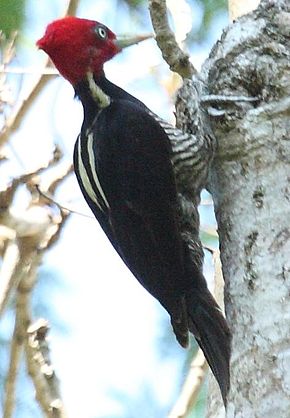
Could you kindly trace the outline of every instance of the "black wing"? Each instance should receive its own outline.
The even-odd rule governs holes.
[[[99,183],[94,180],[97,175],[96,171],[93,176],[93,171],[95,168],[95,163],[91,164],[89,156],[88,140],[89,140],[88,136],[82,133],[77,140],[74,149],[74,158],[73,156],[75,173],[82,193],[87,203],[107,236],[116,250],[120,252],[113,232],[110,224],[108,206],[106,201],[102,196],[103,192]]]
[[[171,149],[168,138],[155,119],[134,103],[118,100],[100,112],[89,133],[84,131],[75,149],[75,162],[78,179],[86,200],[115,248],[129,268],[140,282],[169,312],[176,337],[182,346],[186,346],[188,342],[188,329],[195,335],[218,381],[225,404],[229,385],[229,364],[231,337],[227,324],[208,290],[202,273],[196,270],[194,260],[190,259],[187,248],[181,239],[177,217],[177,196],[174,176],[170,158]]]
[[[136,277],[149,292],[159,299],[162,304],[173,313],[176,295],[183,286],[183,276],[182,247],[176,214],[177,198],[175,181],[170,156],[170,147],[168,138],[158,123],[145,111],[133,103],[120,100],[113,103],[101,112],[92,129],[96,170],[104,194],[108,203],[108,222],[113,233],[122,258]]]

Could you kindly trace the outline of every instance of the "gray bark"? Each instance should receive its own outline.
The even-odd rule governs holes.
[[[226,416],[239,418],[272,417],[286,418],[290,415],[290,190],[290,1],[263,1],[256,12],[243,17],[226,29],[221,39],[214,48],[202,71],[202,76],[207,92],[214,95],[246,96],[259,98],[257,102],[213,100],[208,111],[212,114],[211,125],[219,145],[211,168],[208,186],[213,196],[219,232],[222,265],[226,288],[225,295],[227,317],[233,333],[231,372],[231,389]],[[209,406],[208,417],[222,417],[225,413],[214,395]]]
[[[211,398],[209,404],[208,417],[265,418],[275,416],[285,418],[290,416],[290,225],[290,20],[290,2],[285,0],[263,0],[256,11],[241,18],[225,30],[220,41],[214,47],[199,76],[184,82],[177,99],[177,123],[181,128],[195,136],[198,144],[198,154],[205,164],[203,172],[198,171],[191,164],[191,174],[187,165],[175,166],[179,191],[186,200],[194,202],[194,207],[199,201],[199,191],[204,185],[207,170],[217,143],[217,150],[209,172],[208,188],[212,193],[219,232],[222,266],[225,282],[225,302],[227,316],[233,335],[231,370],[231,389],[227,412],[223,408],[218,391],[210,386]],[[192,147],[192,160],[197,157]],[[210,120],[203,111],[207,110]]]

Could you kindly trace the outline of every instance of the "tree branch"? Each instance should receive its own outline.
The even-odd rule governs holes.
[[[29,373],[34,383],[36,390],[36,395],[37,399],[40,404],[43,411],[48,417],[59,418],[65,418],[65,413],[59,387],[59,383],[51,362],[49,345],[46,336],[49,329],[47,320],[41,319],[29,327],[28,332],[29,337],[26,342],[26,355]]]
[[[285,362],[289,357],[289,311],[286,307],[289,301],[289,215],[289,141],[284,141],[285,133],[289,131],[289,94],[288,90],[290,49],[289,25],[285,24],[290,15],[289,1],[281,0],[270,1],[262,0],[258,8],[253,12],[240,18],[225,30],[221,41],[217,43],[203,69],[203,79],[207,77],[208,93],[213,95],[228,94],[259,97],[259,103],[244,103],[241,107],[228,110],[218,118],[212,119],[212,126],[218,141],[218,150],[210,171],[209,186],[212,193],[219,232],[222,264],[226,285],[226,294],[228,321],[233,332],[231,372],[231,390],[229,395],[227,416],[254,417],[288,416],[290,407],[288,385],[290,375]],[[211,390],[208,417],[219,417],[223,408],[218,401]],[[271,246],[278,242],[277,249]]]
[[[0,147],[4,145],[7,141],[12,133],[16,131],[19,127],[23,119],[30,109],[35,100],[51,78],[51,77],[55,77],[55,74],[45,74],[46,69],[52,66],[50,59],[46,59],[45,61],[43,74],[37,75],[34,80],[30,89],[26,96],[17,107],[13,114],[7,119],[3,129],[0,133]],[[76,11],[79,1],[80,0],[68,0],[64,15],[73,15]]]
[[[181,390],[179,397],[172,410],[169,414],[167,418],[186,418],[189,412],[193,406],[196,402],[200,389],[205,377],[205,375],[208,369],[208,365],[201,349],[199,349],[196,355],[191,363],[188,374]]]
[[[19,299],[17,299],[16,306],[16,314],[14,331],[11,344],[9,368],[5,384],[5,390],[4,413],[3,418],[12,418],[15,405],[15,390],[17,374],[19,369],[23,344],[25,337],[27,324],[23,316],[23,312],[20,308]]]
[[[36,176],[41,174],[48,168],[54,167],[47,186],[48,192],[53,195],[59,185],[71,171],[70,167],[58,173],[55,172],[55,165],[60,161],[62,154],[56,150],[48,163],[33,172],[29,172],[13,179],[6,189],[0,192],[0,204],[1,208],[0,245],[2,260],[0,274],[0,316],[4,311],[13,290],[15,292],[16,310],[14,330],[11,342],[9,367],[6,379],[4,406],[4,418],[12,418],[15,406],[15,388],[22,350],[25,346],[27,363],[32,375],[35,370],[34,378],[40,372],[42,380],[33,379],[38,400],[44,413],[47,418],[64,418],[64,413],[56,377],[48,373],[51,368],[46,338],[41,344],[40,333],[30,334],[29,340],[26,332],[30,321],[29,305],[31,293],[36,282],[38,268],[45,251],[52,246],[58,238],[69,213],[61,208],[58,215],[38,193],[36,199],[35,186]],[[19,127],[23,119],[49,79],[51,75],[37,74],[27,95],[19,104],[7,120],[0,134],[0,146],[4,144]],[[30,204],[27,209],[20,213],[15,211],[13,207],[14,198],[22,184],[26,185],[31,198]],[[78,0],[68,0],[65,14],[74,14],[78,4]],[[5,70],[5,66],[12,53],[11,45],[3,60],[0,70]],[[36,364],[34,356],[41,353],[46,364]],[[5,89],[5,76],[0,81],[1,94]],[[50,64],[47,60],[44,68],[49,69]],[[10,103],[1,98],[3,106]],[[35,348],[36,340],[38,344]]]
[[[16,131],[19,127],[25,115],[27,114],[35,100],[43,89],[46,84],[50,80],[51,76],[42,74],[36,76],[34,81],[25,99],[23,99],[14,112],[6,121],[4,127],[0,133],[0,147],[4,145],[7,141],[12,133]],[[45,68],[50,65],[48,60],[46,60],[44,69]]]
[[[192,78],[197,72],[189,59],[189,55],[180,49],[173,33],[170,28],[168,20],[166,4],[166,0],[149,0],[149,9],[154,30],[155,30],[157,43],[161,51],[163,57],[169,66],[171,70],[179,74],[183,78]]]
[[[29,374],[32,380],[34,386],[35,392],[35,397],[43,413],[45,418],[51,418],[50,406],[50,402],[49,397],[47,391],[47,386],[42,374],[39,366],[33,358],[34,352],[33,348],[29,346],[29,343],[27,339],[25,346],[26,360],[28,374]]]
[[[29,309],[30,297],[36,281],[37,275],[37,270],[43,256],[45,248],[42,240],[34,240],[29,237],[22,237],[20,241],[21,260],[25,268],[24,273],[17,290],[17,309],[22,319],[20,323],[25,324],[25,339],[24,337],[25,346],[26,360],[28,371],[33,381],[36,393],[36,398],[43,412],[47,418],[56,418],[65,417],[60,413],[63,409],[59,407],[59,403],[54,403],[44,375],[44,369],[42,370],[43,363],[39,363],[38,345],[33,343],[34,340],[31,337],[36,327],[27,329],[31,322]],[[44,230],[43,237],[44,241],[48,246],[47,234]],[[27,337],[30,333],[30,338]]]
[[[68,15],[70,16],[75,15],[79,4],[79,0],[69,0],[65,11],[64,16]]]
[[[0,281],[1,285],[0,290],[0,318],[5,308],[8,300],[12,289],[16,287],[17,284],[15,283],[19,275],[15,274],[17,265],[18,265],[20,255],[18,246],[14,235],[14,239],[8,241],[6,249],[3,258],[0,273]]]

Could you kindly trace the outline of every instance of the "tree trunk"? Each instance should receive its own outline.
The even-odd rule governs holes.
[[[286,418],[290,416],[290,214],[290,6],[287,0],[269,1],[264,0],[256,11],[239,19],[225,31],[220,42],[216,44],[202,71],[202,75],[210,95],[257,97],[255,102],[238,101],[234,103],[220,97],[208,110],[212,115],[212,128],[217,140],[218,149],[210,171],[209,188],[213,197],[220,241],[222,267],[226,286],[225,297],[227,317],[233,334],[231,372],[231,389],[226,416],[244,418],[273,417]],[[209,406],[209,417],[220,417],[225,414],[214,396]]]

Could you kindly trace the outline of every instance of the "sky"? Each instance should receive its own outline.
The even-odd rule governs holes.
[[[123,409],[119,394],[124,394],[133,400],[142,386],[148,386],[157,402],[166,411],[174,399],[183,377],[187,353],[176,344],[173,332],[167,332],[170,328],[168,315],[152,297],[136,281],[113,250],[84,202],[75,179],[72,175],[57,195],[57,202],[79,212],[71,216],[57,245],[47,254],[42,270],[47,281],[52,280],[54,275],[60,278],[62,284],[58,287],[51,286],[48,305],[54,313],[51,322],[50,343],[54,365],[60,381],[66,409],[70,418],[85,418],[118,417]],[[73,88],[65,81],[56,76],[48,85],[19,130],[13,137],[7,151],[11,157],[11,163],[5,165],[2,181],[24,171],[34,169],[46,161],[56,141],[66,153],[65,162],[71,162],[74,143],[80,129],[82,118],[81,105],[74,98]],[[149,40],[127,50],[105,66],[107,77],[140,99],[155,112],[166,119],[172,121],[173,104],[159,81],[168,78],[169,74],[154,40]],[[27,20],[14,65],[35,71],[41,68],[46,56],[34,47],[35,41],[41,37],[47,24],[62,14],[65,1],[29,0],[27,8]],[[151,31],[148,14],[141,23],[130,25],[127,12],[111,7],[114,2],[83,0],[77,16],[96,19],[104,23],[117,33]],[[197,67],[208,53],[209,47],[196,47],[193,59]],[[33,79],[33,75],[27,75],[22,82],[22,93]],[[24,196],[17,200],[18,209],[22,210],[26,203]],[[185,25],[185,13],[180,19],[186,28],[193,17],[188,15]],[[201,221],[208,222],[208,213],[203,213]],[[66,330],[59,329],[56,322],[61,322]],[[220,19],[218,25],[219,31],[225,21]],[[198,21],[199,16],[197,8],[194,15]]]

